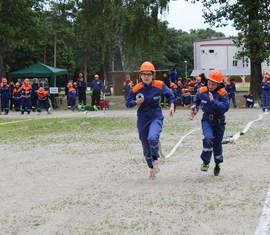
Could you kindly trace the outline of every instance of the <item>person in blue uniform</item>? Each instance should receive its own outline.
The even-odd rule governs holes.
[[[104,86],[103,82],[99,79],[99,75],[97,73],[94,77],[94,79],[91,83],[90,88],[92,92],[92,97],[91,95],[92,100],[91,102],[92,106],[97,105],[95,106],[100,106],[100,100],[101,92],[104,92]]]
[[[31,104],[32,86],[30,84],[30,80],[27,78],[24,79],[24,84],[20,87],[19,92],[21,92],[21,107],[22,105],[21,111],[22,116],[26,110],[29,115],[31,111]]]
[[[262,81],[261,86],[261,101],[262,111],[264,112],[268,112],[270,108],[270,75],[267,73],[265,73],[265,74]]]
[[[76,101],[77,94],[76,90],[71,82],[70,81],[67,85],[68,89],[68,94],[67,92],[68,97],[68,101],[72,111],[74,112],[75,111]]]
[[[142,81],[133,87],[129,93],[127,98],[125,104],[127,108],[132,108],[136,106],[138,107],[137,112],[137,126],[140,140],[142,144],[143,152],[145,159],[150,170],[150,174],[149,179],[154,180],[156,177],[156,175],[159,171],[158,161],[159,155],[159,140],[162,129],[164,116],[163,116],[161,108],[159,104],[162,95],[165,95],[169,106],[170,117],[174,115],[174,96],[171,91],[163,82],[158,80],[154,80],[155,76],[155,68],[153,64],[147,61],[140,66],[140,76]]]
[[[222,140],[224,135],[225,129],[225,113],[229,110],[229,106],[228,94],[225,89],[221,86],[223,74],[218,70],[214,70],[210,72],[207,78],[208,79],[207,86],[200,88],[195,97],[191,109],[193,110],[201,105],[201,108],[203,112],[201,123],[202,125],[202,131],[204,136],[203,141],[203,149],[201,154],[201,158],[203,162],[201,166],[201,171],[208,171],[209,165],[213,153],[214,159],[215,164],[214,169],[214,175],[218,176],[220,172],[221,163],[224,161],[223,157]]]
[[[6,78],[2,78],[2,85],[0,89],[1,97],[1,111],[4,112],[4,115],[8,115],[9,109],[9,99],[11,96],[11,90],[8,84],[7,85],[7,80]]]
[[[204,86],[204,83],[202,83],[202,79],[201,76],[197,76],[196,79],[196,83],[194,87],[194,93],[196,94],[201,87]]]
[[[17,112],[21,111],[21,98],[20,83],[18,82],[16,82],[14,89],[13,87],[12,96],[13,102],[15,109],[16,113]]]
[[[235,98],[236,88],[234,79],[230,79],[229,83],[228,81],[227,84],[225,86],[225,90],[227,91],[229,99],[229,101],[232,100],[233,106],[235,108],[237,107]]]
[[[80,72],[77,83],[78,98],[79,104],[87,105],[86,104],[86,95],[87,85],[85,81],[84,80],[82,72],[81,74]]]
[[[245,108],[253,108],[255,99],[254,98],[253,93],[252,95],[251,91],[250,91],[245,95],[242,96],[244,97],[246,101],[245,104]]]

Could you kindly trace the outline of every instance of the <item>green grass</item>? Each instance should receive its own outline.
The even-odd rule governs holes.
[[[237,87],[237,91],[242,92],[248,92],[250,88],[248,87]]]
[[[135,119],[131,120],[127,118],[47,118],[43,119],[27,119],[15,120],[0,119],[1,130],[0,133],[0,141],[8,143],[16,142],[22,140],[33,142],[36,141],[42,141],[42,138],[48,135],[53,139],[57,138],[57,136],[62,135],[67,136],[75,141],[83,140],[83,136],[90,137],[94,140],[99,141],[97,136],[101,136],[97,134],[103,133],[105,138],[111,138],[118,135],[122,136],[124,132],[125,133],[130,132],[134,130],[136,126]]]

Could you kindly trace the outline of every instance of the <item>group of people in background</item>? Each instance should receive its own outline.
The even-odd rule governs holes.
[[[190,78],[184,80],[178,77],[177,76],[177,72],[175,68],[172,68],[168,73],[164,73],[162,80],[167,87],[171,90],[175,98],[174,107],[181,106],[188,108],[191,106],[193,99],[198,91],[202,87],[207,86],[207,80],[204,72],[195,77],[195,80],[191,80]],[[270,73],[265,73],[262,80],[261,87],[261,106],[263,111],[266,112],[270,110]],[[236,94],[237,90],[234,78],[230,78],[226,83],[222,82],[220,84],[226,91],[228,95],[229,103],[233,105],[234,108],[237,108],[236,98]],[[251,91],[249,91],[241,97],[243,97],[245,101],[241,108],[253,108],[255,103],[255,99]],[[125,75],[125,80],[123,84],[124,99],[126,100],[127,95],[134,85],[133,81],[131,79],[129,74]],[[162,107],[166,106],[166,99],[164,95],[161,95],[161,105]]]
[[[30,79],[25,78],[23,82],[18,81],[14,84],[12,81],[8,84],[7,78],[2,78],[0,87],[1,103],[1,112],[0,114],[4,113],[4,115],[8,115],[9,111],[13,110],[17,112],[21,112],[22,116],[25,112],[29,115],[31,111],[41,113],[41,107],[43,106],[46,110],[49,115],[51,113],[51,109],[49,99],[49,94],[39,82],[37,78],[34,78],[32,84],[30,84]]]
[[[70,80],[67,85],[65,91],[65,93],[67,97],[68,108],[74,111],[76,106],[77,97],[78,97],[78,101],[80,105],[86,105],[86,95],[87,85],[85,81],[82,73],[80,73],[78,77],[77,81],[74,81]],[[100,103],[101,95],[104,91],[104,86],[103,82],[99,79],[99,75],[95,73],[94,78],[90,85],[90,90],[92,91],[91,98],[91,105],[94,106],[100,106]]]

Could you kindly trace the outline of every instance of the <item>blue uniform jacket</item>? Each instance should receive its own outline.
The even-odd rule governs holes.
[[[225,85],[225,89],[229,95],[230,95],[236,92],[236,87],[234,83],[229,82]]]
[[[91,86],[90,86],[92,91],[103,91],[104,90],[104,86],[101,80],[97,79],[99,80],[94,80],[91,82]]]
[[[198,91],[203,85],[202,83],[197,83],[194,87],[194,92],[197,93]]]
[[[127,108],[132,108],[136,106],[136,95],[140,93],[143,94],[144,98],[144,102],[142,103],[138,109],[138,117],[143,116],[145,115],[143,114],[149,113],[149,112],[153,114],[154,112],[159,110],[161,112],[155,112],[156,115],[162,115],[161,107],[159,106],[161,95],[165,95],[169,104],[173,104],[175,99],[173,94],[169,88],[161,81],[157,80],[153,80],[149,85],[147,85],[142,82],[141,82],[135,86],[130,91],[125,103]]]
[[[10,96],[11,98],[11,90],[9,86],[10,85],[3,85],[0,89],[1,96],[4,100],[4,98],[9,99]]]
[[[262,91],[266,92],[267,94],[270,93],[270,82],[263,82],[262,81],[261,86]]]
[[[209,92],[208,87],[203,87],[201,88],[200,88],[195,97],[193,103],[197,106],[201,105],[202,110],[204,113],[213,115],[219,117],[223,116],[225,112],[229,111],[229,103],[228,94],[224,88],[216,89],[216,90],[212,92],[214,100],[210,101],[210,100],[208,92]]]

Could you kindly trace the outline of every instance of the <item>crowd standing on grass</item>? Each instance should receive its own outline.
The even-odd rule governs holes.
[[[12,82],[8,83],[7,78],[2,78],[0,87],[1,103],[1,110],[0,114],[8,115],[9,111],[21,112],[22,116],[25,113],[30,114],[31,111],[36,112],[38,108],[39,115],[44,104],[49,115],[51,113],[51,109],[50,105],[47,105],[48,98],[50,93],[46,92],[46,98],[39,97],[38,91],[43,85],[38,83],[38,79],[33,79],[33,83],[30,85],[30,79],[25,78],[23,82],[16,82],[16,85]],[[47,100],[45,103],[43,99]]]
[[[163,122],[164,116],[163,118],[162,110],[159,104],[161,95],[165,95],[169,106],[169,111],[171,116],[175,115],[174,114],[174,97],[170,89],[161,81],[154,79],[156,74],[154,65],[146,60],[140,67],[140,77],[142,81],[133,87],[129,93],[125,103],[127,108],[132,108],[136,106],[138,107],[137,112],[137,127],[139,135],[139,138],[142,144],[143,152],[147,165],[150,169],[149,179],[153,181],[156,177],[156,175],[159,171],[158,158],[159,160],[159,142],[160,134],[162,130]]]

